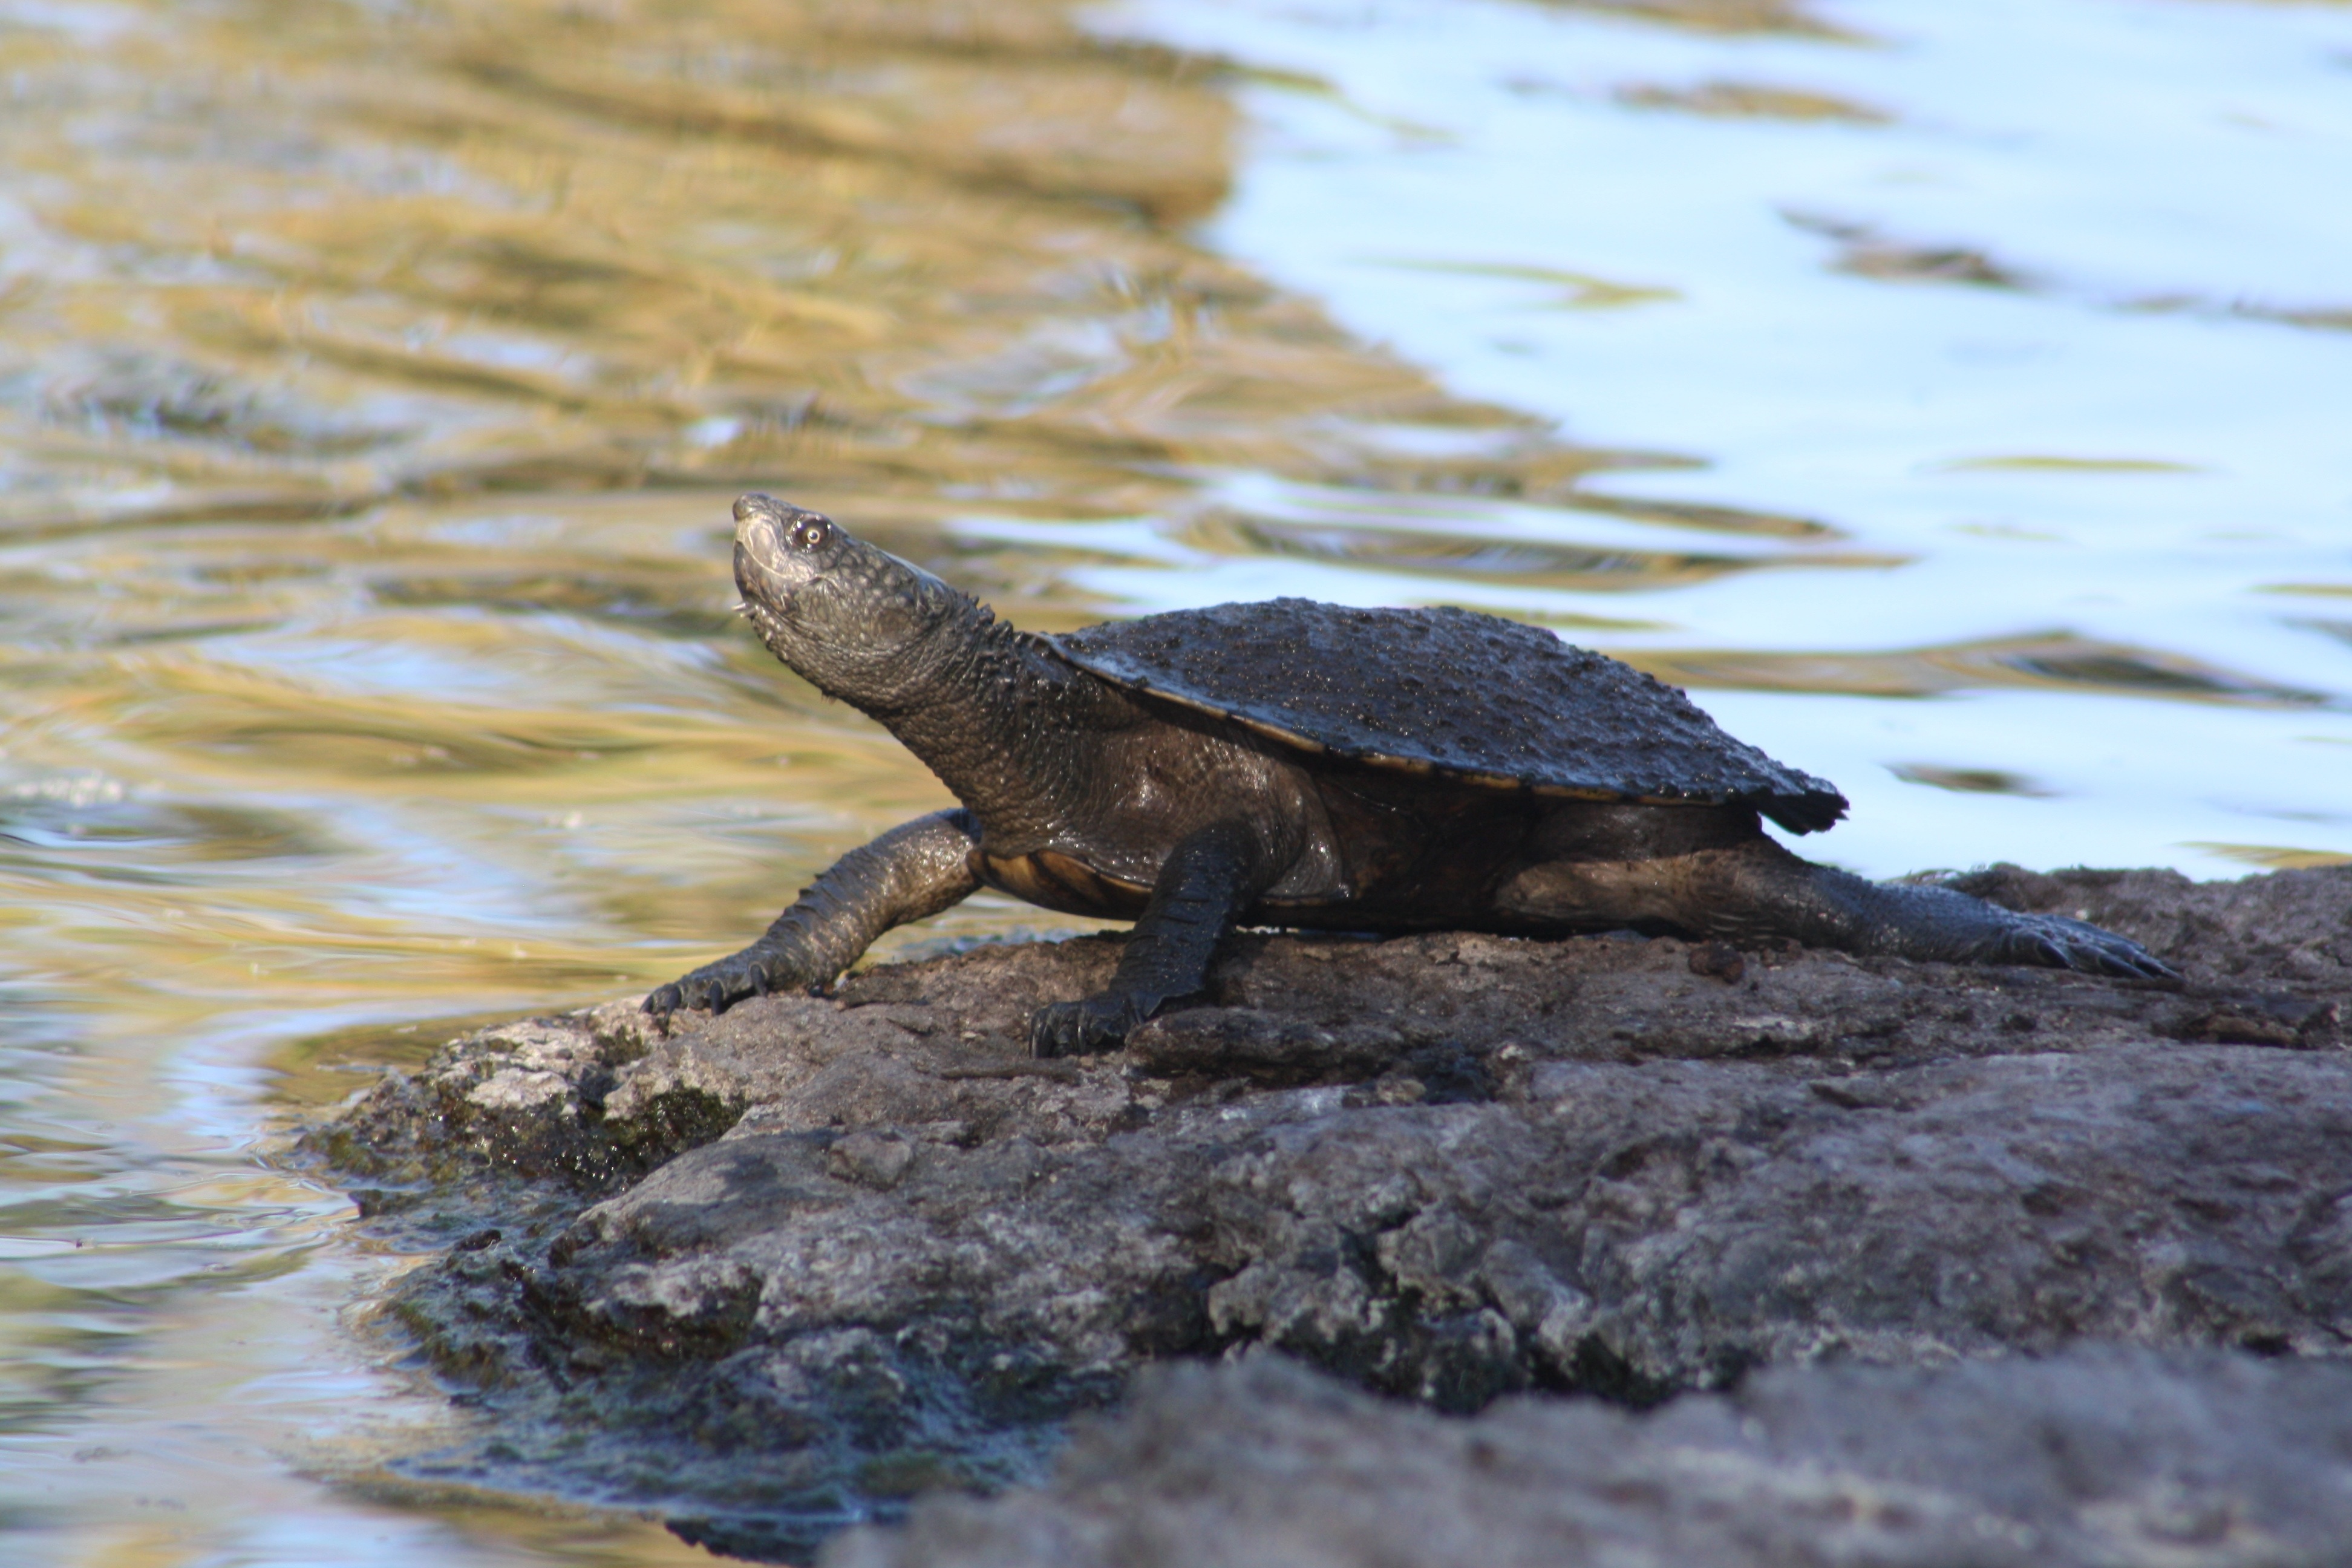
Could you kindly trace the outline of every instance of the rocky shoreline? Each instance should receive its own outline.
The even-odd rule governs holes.
[[[682,1535],[740,1555],[866,1563],[1265,1562],[1261,1470],[1286,1475],[1301,1509],[1333,1508],[1330,1541],[1375,1540],[1414,1466],[1470,1465],[1428,1489],[1423,1561],[1444,1562],[1447,1508],[1476,1507],[1482,1562],[1558,1560],[1566,1503],[1534,1453],[1572,1427],[1647,1504],[1592,1493],[1573,1529],[1676,1562],[1952,1562],[1946,1527],[2014,1544],[1966,1561],[2132,1562],[2131,1540],[2175,1540],[2178,1562],[2315,1562],[2298,1542],[2350,1532],[2352,1398],[2305,1398],[2352,1377],[2352,866],[2198,884],[2167,872],[1976,872],[1959,885],[2012,907],[2076,914],[2132,936],[2183,970],[2184,987],[1615,936],[1541,942],[1448,933],[1381,942],[1249,934],[1230,942],[1205,1004],[1154,1021],[1113,1056],[1034,1062],[1019,1047],[1029,1010],[1100,984],[1116,940],[993,947],[855,973],[830,998],[772,997],[659,1030],[629,1003],[481,1031],[380,1082],[300,1140],[380,1226],[441,1255],[402,1279],[383,1310],[486,1420],[474,1446],[410,1461],[415,1472],[658,1510]],[[1221,1359],[1244,1365],[1158,1374],[1129,1411],[1078,1441],[1050,1491],[919,1505],[911,1531],[838,1531],[902,1516],[916,1495],[1042,1481],[1074,1415],[1117,1406],[1139,1368]],[[2165,1447],[2087,1415],[2107,1387],[2179,1387],[2174,1407],[2238,1411]],[[2064,1456],[2003,1447],[2004,1430],[2079,1417],[2108,1435],[2069,1514],[2050,1498]],[[2253,1430],[2300,1433],[2333,1481],[2291,1493],[2266,1485]],[[1855,1533],[1854,1495],[1939,1487],[1919,1530]],[[1517,1512],[1473,1461],[1485,1427],[1529,1466]],[[1755,1399],[1805,1410],[1802,1442],[1742,1435]],[[1151,1518],[1160,1557],[1101,1523]],[[1337,1547],[1297,1562],[1387,1561]]]

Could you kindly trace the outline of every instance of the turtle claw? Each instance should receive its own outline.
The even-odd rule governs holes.
[[[706,1010],[714,1014],[724,1012],[731,1003],[755,992],[756,986],[746,984],[729,984],[729,977],[718,973],[724,966],[714,963],[650,992],[641,1005],[646,1013],[666,1021],[673,1013],[683,1010]]]
[[[1041,1058],[1091,1054],[1118,1048],[1149,1014],[1130,999],[1113,994],[1103,994],[1078,1001],[1049,1004],[1031,1015],[1030,1041],[1032,1057]]]
[[[2005,937],[1996,961],[2023,963],[2124,979],[2180,982],[2179,973],[2136,943],[2114,932],[2066,917],[2043,914],[2021,914]]]
[[[747,997],[793,988],[779,971],[783,967],[775,955],[752,948],[707,965],[650,993],[641,1005],[646,1013],[666,1020],[674,1011],[700,1008],[717,1015]]]

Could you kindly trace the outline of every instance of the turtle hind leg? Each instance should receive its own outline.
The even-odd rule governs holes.
[[[833,980],[887,929],[944,910],[978,889],[969,855],[980,839],[979,826],[967,811],[952,808],[909,821],[842,857],[793,901],[754,944],[653,991],[643,1003],[645,1011],[663,1019],[680,1008],[701,1007],[717,1012],[747,996],[821,985]]]
[[[2179,981],[2179,973],[2126,937],[2063,916],[2015,911],[1950,889],[1928,885],[1876,882],[1801,859],[1770,840],[1759,840],[1752,848],[1730,853],[1740,861],[1731,868],[1732,909],[1774,918],[1786,934],[1811,944],[1920,960],[2053,967],[2127,979]]]
[[[1559,919],[1588,928],[1594,922],[1673,927],[1696,934],[1731,939],[1785,937],[1813,946],[1928,961],[2036,965],[2130,979],[2179,980],[2176,971],[2125,937],[2070,918],[2013,911],[1948,888],[1874,881],[1805,860],[1759,836],[1738,846],[1643,860],[1550,862],[1527,868],[1503,892],[1508,912]]]

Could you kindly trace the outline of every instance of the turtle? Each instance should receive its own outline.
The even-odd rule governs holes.
[[[1355,609],[1291,597],[1160,614],[1053,637],[1018,631],[975,600],[813,511],[754,492],[737,500],[733,568],[744,612],[771,652],[818,689],[886,725],[962,803],[897,826],[833,864],[751,946],[653,991],[643,1004],[655,1016],[830,984],[886,930],[937,913],[985,886],[1066,914],[1133,921],[1108,989],[1036,1010],[1028,1047],[1045,1058],[1109,1049],[1168,1005],[1201,993],[1218,942],[1236,925],[1387,934],[1454,930],[1552,938],[1616,930],[1752,944],[1773,940],[1927,961],[2044,965],[2131,980],[2178,981],[2168,966],[2126,938],[2074,919],[2011,910],[1936,884],[1881,883],[1801,858],[1763,830],[1766,818],[1795,836],[1829,828],[1848,808],[1837,788],[1729,736],[1676,688],[1538,627],[1456,607]]]

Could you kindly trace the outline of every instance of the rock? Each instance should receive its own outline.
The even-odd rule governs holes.
[[[994,1500],[926,1499],[903,1530],[856,1530],[831,1543],[822,1568],[1546,1568],[1592,1562],[1693,1568],[2112,1568],[2118,1564],[2313,1564],[2339,1562],[2352,1533],[2352,1367],[2112,1347],[1927,1371],[1845,1365],[1773,1368],[1730,1395],[1694,1395],[1644,1415],[1587,1401],[1512,1399],[1466,1421],[1370,1398],[1271,1356],[1232,1366],[1178,1365],[1150,1375],[1123,1415],[1082,1429],[1046,1488]]]
[[[633,1004],[618,1001],[561,1018],[522,1020],[481,1030],[436,1056],[417,1076],[390,1071],[342,1116],[302,1135],[303,1151],[331,1166],[368,1212],[376,1212],[477,1178],[488,1170],[555,1188],[594,1187],[644,1168],[605,1128],[602,1107],[620,1068],[640,1057],[655,1037],[652,1023]]]
[[[368,1189],[374,1222],[451,1250],[398,1283],[387,1310],[435,1364],[491,1411],[494,1440],[413,1462],[417,1473],[660,1507],[688,1537],[753,1555],[798,1555],[848,1521],[897,1516],[915,1491],[1035,1479],[1071,1415],[1107,1405],[1150,1361],[1283,1352],[1362,1387],[1461,1413],[1526,1393],[1592,1393],[1636,1407],[1829,1361],[1920,1369],[2101,1343],[2182,1351],[2228,1347],[2330,1363],[2352,1352],[2352,1058],[2341,1048],[2352,952],[2352,867],[2196,885],[2165,872],[1979,873],[1974,891],[2088,918],[2146,942],[2189,977],[2174,989],[2040,970],[1971,968],[1613,936],[1544,943],[1448,932],[1389,941],[1250,935],[1231,942],[1203,1004],[1152,1021],[1116,1056],[1035,1061],[1015,1043],[1036,1005],[1098,989],[1118,952],[1113,939],[983,949],[855,974],[831,998],[766,997],[657,1035],[619,1005],[458,1040],[414,1078],[391,1075],[304,1142]]]

